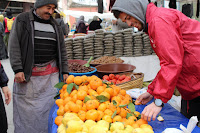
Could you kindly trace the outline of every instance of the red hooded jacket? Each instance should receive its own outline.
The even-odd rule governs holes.
[[[156,7],[153,3],[149,3],[147,7],[146,16],[146,23],[148,23],[148,32],[153,50],[154,50],[159,58],[161,68],[156,77],[153,81],[148,88],[148,92],[156,98],[160,99],[165,103],[170,100],[173,94],[175,87],[179,90],[184,100],[190,100],[200,96],[200,22],[189,18],[179,11],[174,9],[160,8]]]

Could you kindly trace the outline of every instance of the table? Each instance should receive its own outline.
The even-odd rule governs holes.
[[[187,126],[189,119],[188,119],[179,112],[173,108],[170,104],[167,103],[163,108],[160,113],[161,115],[165,120],[162,122],[158,121],[157,119],[154,121],[148,122],[148,124],[152,126],[154,131],[154,133],[161,133],[167,128],[176,128],[181,129],[179,128],[180,124],[181,124],[186,127],[188,127]],[[54,104],[50,111],[49,117],[48,132],[49,133],[57,133],[57,129],[58,127],[54,122],[54,120],[57,115],[58,106],[55,104]],[[154,101],[152,100],[146,105],[136,105],[136,111],[142,112],[145,106],[146,106],[152,102]],[[200,128],[196,126],[192,133],[200,133]]]

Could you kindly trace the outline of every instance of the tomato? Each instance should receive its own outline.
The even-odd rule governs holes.
[[[109,77],[111,80],[115,78],[115,75],[113,74],[109,74]]]
[[[118,80],[122,81],[123,80],[126,78],[126,75],[121,75]]]
[[[114,79],[110,81],[115,84],[116,84],[116,81],[118,80]]]
[[[103,80],[105,80],[109,81],[110,80],[108,75],[104,75],[103,78]]]
[[[115,75],[115,79],[119,79],[120,75]]]
[[[117,79],[116,84],[120,84],[122,82],[118,80]]]
[[[128,75],[127,78],[126,76],[124,80],[130,81],[131,79],[130,75],[129,77]]]

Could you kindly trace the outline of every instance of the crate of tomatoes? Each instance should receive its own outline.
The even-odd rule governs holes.
[[[135,88],[142,88],[143,84],[143,82],[144,74],[142,73],[135,73],[131,72],[127,72],[125,73],[113,74],[105,75],[103,76],[103,80],[106,81],[110,82],[117,85],[118,86],[123,89],[127,90]]]

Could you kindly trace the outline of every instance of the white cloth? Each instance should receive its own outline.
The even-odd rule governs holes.
[[[153,80],[156,76],[158,72],[160,69],[160,62],[157,56],[158,55],[150,55],[148,56],[131,57],[119,57],[124,60],[124,63],[130,64],[136,66],[136,69],[133,71],[137,73],[141,72],[144,73],[144,81],[149,81]]]

